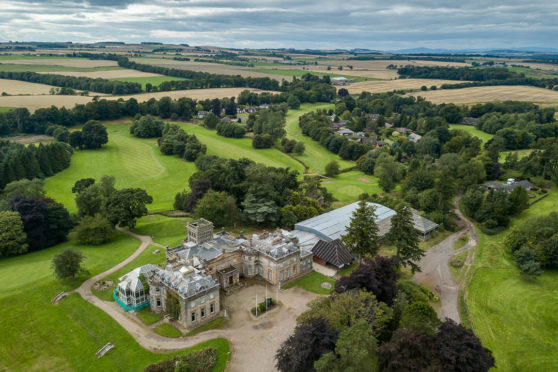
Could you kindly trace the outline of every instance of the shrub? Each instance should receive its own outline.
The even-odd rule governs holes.
[[[339,163],[336,161],[332,161],[328,163],[325,168],[325,172],[326,176],[331,177],[336,177],[339,173],[340,169],[339,168]]]
[[[178,356],[172,359],[166,360],[161,362],[148,365],[144,370],[144,372],[174,372],[177,365],[180,366],[179,371],[204,372],[211,372],[217,361],[217,351],[213,347],[201,350],[191,352],[183,356]]]
[[[264,313],[275,305],[275,303],[272,298],[267,298],[267,299],[251,309],[251,313],[256,316],[256,308],[257,310],[257,314],[261,314]]]
[[[100,214],[95,214],[95,216],[85,216],[75,228],[71,231],[71,237],[77,239],[81,244],[92,245],[99,245],[112,240],[115,230],[112,224],[105,217]]]

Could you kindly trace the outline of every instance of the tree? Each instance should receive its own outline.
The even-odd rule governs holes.
[[[485,372],[496,365],[490,350],[482,346],[480,340],[475,336],[473,332],[458,324],[451,320],[447,320],[439,327],[434,346],[443,371],[450,371],[463,372],[472,371]]]
[[[29,251],[35,251],[47,247],[46,242],[46,231],[47,227],[46,223],[47,217],[47,199],[38,199],[17,197],[10,202],[12,210],[19,213],[23,224],[24,230],[27,236],[27,242],[29,247]]]
[[[81,131],[82,146],[87,149],[99,149],[104,144],[108,143],[108,135],[105,127],[98,121],[90,120],[83,127]]]
[[[465,192],[461,198],[461,202],[463,205],[465,214],[468,216],[473,217],[480,208],[482,204],[484,199],[484,195],[482,191],[475,187],[471,187]]]
[[[541,263],[544,267],[553,268],[558,268],[558,233],[553,236],[547,240],[543,241],[540,245],[537,250],[537,256]]]
[[[505,246],[509,248],[510,252],[513,253],[520,249],[524,245],[528,242],[527,238],[520,230],[518,226],[513,226],[510,231],[506,236],[504,240]]]
[[[24,227],[21,219],[19,213],[10,211],[2,211],[0,214],[0,258],[5,257],[23,254],[27,252],[28,247],[27,240],[27,236],[24,231]]]
[[[383,302],[391,306],[395,297],[397,296],[397,281],[399,277],[399,260],[395,257],[390,257],[376,256],[373,260],[367,259],[363,262],[348,276],[341,277],[335,284],[335,290],[339,293],[354,289],[364,289],[374,294],[378,300]]]
[[[537,261],[536,252],[527,246],[524,246],[518,250],[514,252],[514,258],[520,269],[522,274],[528,277],[534,278],[534,277],[542,275],[542,271],[540,267],[540,262]]]
[[[72,193],[79,193],[95,183],[95,179],[91,178],[84,178],[75,182],[74,186],[72,188]]]
[[[81,131],[74,131],[70,133],[69,138],[69,143],[71,147],[76,148],[82,148],[83,146],[82,135]]]
[[[342,88],[338,90],[338,94],[339,96],[344,98],[345,97],[349,95],[349,93],[347,89],[346,88]]]
[[[237,107],[233,96],[228,102],[225,107],[225,115],[232,116],[236,117],[237,113]]]
[[[174,205],[174,209],[181,210],[189,212],[193,211],[199,199],[201,199],[210,188],[211,190],[211,181],[207,179],[199,179],[194,182],[191,186],[191,190],[190,194],[185,191],[176,194],[175,199]]]
[[[88,272],[81,265],[85,258],[82,253],[74,250],[70,248],[67,248],[55,256],[52,261],[52,267],[53,267],[55,276],[59,279],[68,279],[66,278],[74,279],[80,274]]]
[[[246,220],[251,223],[275,225],[280,220],[280,209],[275,201],[263,196],[258,196],[250,192],[242,203],[243,209],[243,215]]]
[[[397,214],[391,218],[391,227],[388,236],[389,240],[396,244],[396,255],[405,268],[408,264],[411,268],[413,274],[416,271],[420,271],[420,267],[417,264],[424,255],[423,251],[419,246],[419,231],[415,229],[413,219],[412,212],[409,207],[400,204],[396,209]]]
[[[330,162],[325,166],[325,172],[326,176],[331,177],[336,177],[339,173],[339,163],[336,161],[334,160]]]
[[[342,241],[348,249],[354,253],[359,254],[361,258],[367,255],[375,257],[379,249],[378,242],[379,238],[378,234],[379,230],[375,220],[375,211],[376,207],[372,204],[367,203],[364,199],[359,202],[358,208],[353,213],[349,225],[346,229],[347,234],[341,237]]]
[[[404,174],[404,166],[401,164],[395,161],[393,157],[388,154],[389,153],[383,152],[376,160],[374,171],[374,175],[379,178],[379,185],[384,191],[389,192],[394,189],[396,184],[403,178]]]
[[[146,191],[140,188],[125,188],[127,189],[118,190],[111,195],[108,199],[106,207],[106,214],[107,218],[113,225],[117,224],[122,227],[127,227],[134,228],[136,223],[136,219],[147,214],[146,204],[152,204],[153,199]]]
[[[232,226],[238,219],[240,214],[234,198],[225,192],[219,192],[212,190],[208,190],[202,198],[198,200],[197,204],[194,210],[194,216],[197,218],[204,218],[213,222],[215,226]]]
[[[275,356],[277,369],[282,372],[289,372],[293,371],[308,372],[314,371],[313,365],[322,355],[334,350],[338,337],[338,332],[330,327],[323,318],[312,319],[304,324],[297,325],[293,334],[285,341],[277,351]]]
[[[414,302],[404,308],[399,325],[400,328],[412,328],[422,332],[427,335],[434,336],[437,328],[441,323],[437,316],[436,312],[434,310],[428,303],[422,302]]]
[[[529,199],[526,189],[520,186],[519,186],[513,189],[508,198],[511,204],[511,214],[518,214],[529,207]]]
[[[329,297],[323,297],[315,299],[308,304],[309,309],[300,315],[297,319],[297,323],[302,324],[307,324],[311,319],[322,318],[326,320],[330,326],[339,331],[345,330],[363,319],[372,327],[375,337],[379,337],[391,323],[392,317],[392,311],[386,304],[379,302],[373,294],[364,290],[354,290],[341,293],[334,293]]]
[[[292,94],[288,96],[287,103],[287,104],[290,109],[298,110],[300,107],[301,102],[300,101],[296,95]]]
[[[162,137],[162,130],[164,125],[163,121],[150,115],[145,115],[136,120],[134,120],[132,125],[130,128],[130,133],[135,136],[141,138],[147,138]]]
[[[349,328],[341,332],[335,347],[335,352],[330,352],[323,355],[314,365],[317,372],[326,372],[330,371],[335,372],[374,372],[378,370],[377,341],[369,324],[364,320],[358,322]]]
[[[305,150],[305,146],[303,142],[299,141],[300,142],[297,142],[293,149],[293,152],[298,155],[302,155],[303,154]]]
[[[114,186],[115,180],[113,176],[103,176],[99,182],[88,187],[80,191],[76,196],[75,200],[79,216],[85,216],[87,215],[92,216],[99,213],[106,215],[106,206],[109,199],[117,190]]]
[[[268,134],[255,134],[253,138],[252,144],[253,148],[259,149],[266,148],[270,148],[273,144],[273,138]]]
[[[93,216],[87,216],[83,217],[78,225],[72,230],[71,235],[82,244],[89,245],[99,245],[112,240],[115,232],[114,226],[101,214],[96,214]]]
[[[62,204],[54,202],[49,202],[46,207],[45,236],[45,243],[47,247],[52,246],[66,240],[68,233],[74,225],[66,208]]]
[[[209,112],[204,118],[203,122],[203,126],[208,129],[215,129],[217,126],[221,121],[220,117],[216,115],[213,112]]]
[[[436,351],[434,348],[434,339],[414,329],[401,328],[395,331],[390,341],[382,344],[379,348],[378,353],[379,365],[381,371],[388,372],[442,372],[436,357]]]

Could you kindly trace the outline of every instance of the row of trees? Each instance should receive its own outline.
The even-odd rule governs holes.
[[[198,157],[195,163],[198,170],[189,180],[190,192],[182,191],[176,195],[174,208],[192,212],[197,216],[212,220],[218,226],[229,226],[240,220],[248,224],[291,227],[297,222],[323,212],[323,208],[329,206],[333,199],[317,178],[305,177],[303,181],[298,181],[298,172],[287,169],[270,167],[245,159],[224,159],[209,155]]]
[[[69,167],[72,154],[72,149],[63,143],[56,142],[47,144],[40,144],[37,146],[33,144],[26,146],[25,145],[6,141],[0,141],[0,189],[4,187],[11,182],[24,179],[30,179],[48,177]]]
[[[141,93],[141,84],[137,83],[127,82],[97,78],[80,77],[55,74],[41,74],[33,72],[0,71],[0,78],[25,81],[29,82],[45,84],[66,88],[76,89],[86,91],[90,91],[108,94],[119,95]]]
[[[159,150],[166,155],[177,155],[187,161],[194,161],[206,152],[206,146],[199,141],[195,135],[189,135],[177,125],[171,124],[165,124],[162,131],[162,135],[158,140]]]

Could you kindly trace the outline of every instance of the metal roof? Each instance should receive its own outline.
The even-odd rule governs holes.
[[[355,202],[346,206],[339,208],[323,214],[295,224],[295,230],[310,232],[315,234],[325,241],[328,242],[335,240],[346,234],[346,227],[348,227],[353,213],[358,207],[359,202]],[[397,213],[393,210],[380,204],[370,202],[367,204],[376,207],[375,214],[375,221],[379,226],[385,220],[389,219]]]
[[[339,268],[343,267],[350,264],[353,260],[353,256],[344,246],[342,242],[338,239],[331,242],[326,242],[322,240],[318,241],[312,249],[312,253],[317,257]]]

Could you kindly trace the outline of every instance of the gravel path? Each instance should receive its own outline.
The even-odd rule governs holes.
[[[141,254],[149,245],[153,245],[164,248],[164,246],[153,242],[151,237],[138,235],[123,229],[119,230],[140,240],[141,244],[131,256],[112,268],[85,281],[80,287],[75,290],[84,299],[105,312],[118,322],[144,348],[154,352],[166,352],[184,349],[195,345],[201,342],[220,337],[227,338],[230,342],[232,354],[228,367],[228,371],[237,372],[259,372],[276,371],[274,364],[274,354],[284,340],[288,338],[296,325],[296,318],[307,309],[307,303],[320,296],[295,287],[286,291],[282,290],[277,293],[272,288],[268,286],[268,294],[274,298],[279,297],[280,307],[256,319],[249,312],[249,308],[255,305],[256,293],[261,302],[265,296],[266,290],[265,286],[259,285],[252,285],[242,289],[230,296],[222,298],[222,306],[226,309],[230,319],[226,329],[209,330],[188,338],[168,338],[154,333],[151,327],[147,326],[136,317],[126,312],[115,302],[102,301],[92,293],[91,288],[94,283],[128,264]]]
[[[440,305],[436,310],[441,320],[448,318],[460,323],[460,317],[458,309],[459,291],[461,283],[456,283],[449,270],[449,262],[452,257],[466,251],[469,251],[466,261],[462,270],[468,271],[473,262],[475,249],[478,241],[476,231],[471,222],[465,218],[459,209],[459,196],[457,196],[454,201],[455,212],[465,225],[465,229],[451,235],[444,240],[427,251],[425,255],[420,262],[421,272],[417,272],[411,279],[426,286],[437,294],[440,299]],[[467,244],[458,250],[453,250],[454,243],[464,234],[469,234],[469,240]],[[466,275],[461,276],[463,279]]]

